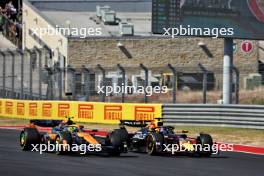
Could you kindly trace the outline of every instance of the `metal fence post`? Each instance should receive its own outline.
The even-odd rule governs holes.
[[[30,81],[29,91],[30,95],[30,99],[33,99],[33,65],[32,54],[33,52],[29,50],[28,49],[29,53],[30,59],[29,57],[30,61],[30,68],[29,68],[30,70],[29,75],[30,73],[29,77]]]
[[[206,70],[203,74],[203,103],[206,104],[207,102],[207,75],[208,77],[207,72]]]
[[[84,77],[84,89],[85,97],[85,101],[89,101],[90,97],[90,72],[83,64],[82,69],[82,73]]]
[[[203,104],[206,104],[207,102],[207,70],[206,69],[203,65],[199,63],[198,66],[202,71],[203,73]]]
[[[15,70],[15,54],[12,52],[14,51],[8,50],[8,52],[11,56],[12,57],[11,66],[11,81],[12,79],[11,84],[11,98],[15,99],[13,98],[15,98],[15,93],[14,89],[15,85],[14,85],[15,83],[15,79],[14,81],[15,77],[15,72],[14,74]]]
[[[21,73],[20,71],[21,77],[21,82],[20,87],[21,85],[20,89],[21,87],[20,94],[20,99],[24,99],[24,52],[22,50],[18,50],[19,53],[21,58],[21,71],[20,69]]]
[[[30,53],[30,99],[33,99],[33,61],[32,54],[36,51],[34,51]]]
[[[62,100],[62,80],[63,82],[62,78],[63,80],[62,75],[62,70],[58,65],[56,66],[55,67],[55,71],[58,84],[59,94],[59,100]]]
[[[147,94],[146,89],[148,86],[148,74],[149,76],[148,68],[142,64],[140,64],[140,68],[144,70],[145,74],[144,90],[145,93],[144,98],[144,102],[147,103],[148,103],[148,98]]]
[[[105,102],[106,92],[106,87],[105,80],[106,82],[105,69],[99,64],[98,63],[97,67],[102,73],[102,81],[103,91],[104,91],[102,95],[101,96],[101,101],[104,102]]]
[[[122,83],[121,87],[124,86],[125,87],[126,86],[126,82],[125,77],[126,73],[124,67],[123,67],[119,64],[117,64],[118,69],[121,71],[122,75]],[[126,90],[122,91],[122,103],[126,102],[125,101],[125,91]]]
[[[39,99],[42,99],[42,58],[43,54],[42,56],[42,51],[36,47],[34,47],[35,50],[37,54],[37,56],[39,63],[38,68],[39,66],[38,71],[38,77],[39,75],[38,85]]]
[[[168,66],[172,72],[173,74],[173,103],[176,104],[176,96],[177,84],[176,86],[177,73],[176,69],[170,64],[168,64]]]
[[[67,69],[70,73],[72,78],[71,86],[72,96],[72,100],[76,100],[76,75],[75,74],[76,70],[69,65],[68,64]]]
[[[239,95],[240,81],[240,73],[238,68],[234,66],[233,65],[233,69],[236,76],[235,91],[235,103],[238,104],[239,104]]]
[[[43,46],[44,52],[45,53],[44,56],[45,56],[44,59],[44,65],[47,65],[47,67],[49,63],[48,62],[48,57],[51,57],[50,49],[45,45]],[[47,55],[47,53],[48,53],[48,54]]]
[[[223,72],[223,104],[231,104],[232,102],[232,81],[233,81],[232,79],[233,55],[233,38],[225,38],[224,41],[224,47]]]
[[[53,73],[52,69],[50,68],[46,65],[43,67],[47,70],[48,74],[48,85],[47,89],[46,98],[48,100],[52,100],[54,99],[53,86],[53,81],[52,77]]]
[[[1,51],[0,52],[1,56],[2,54],[3,60],[3,71],[2,74],[3,78],[2,82],[3,80],[2,84],[3,88],[2,86],[2,97],[5,98],[6,98],[5,95],[6,97],[5,90],[5,85],[6,81],[5,83],[6,71],[6,56],[5,52]]]

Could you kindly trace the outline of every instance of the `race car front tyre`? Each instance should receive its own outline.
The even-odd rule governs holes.
[[[212,137],[208,134],[201,133],[200,136],[197,137],[197,144],[200,144],[200,147],[198,147],[198,151],[197,152],[200,157],[209,157],[211,156],[213,151],[212,152],[213,148],[212,149],[213,145],[213,141]]]
[[[58,134],[55,140],[56,147],[55,152],[58,155],[66,154],[66,153],[70,152],[71,147],[72,143],[72,137],[70,132],[62,132]]]
[[[149,155],[156,155],[162,152],[162,147],[164,139],[163,135],[162,135],[158,133],[152,133],[148,135],[146,141],[146,150]]]
[[[38,131],[36,130],[38,129],[32,128],[25,128],[21,131],[20,136],[20,143],[21,149],[27,151],[25,150],[30,150],[32,149],[34,144],[36,144],[40,143],[40,135]]]

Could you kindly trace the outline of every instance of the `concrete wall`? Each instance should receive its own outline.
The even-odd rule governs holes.
[[[160,67],[165,66],[170,63],[176,66],[189,68],[200,63],[208,66],[208,70],[215,67],[222,68],[223,52],[223,39],[190,38],[181,39],[91,39],[87,40],[71,39],[69,41],[69,64],[79,67],[83,64],[89,65],[90,67],[94,67],[99,64],[109,67],[116,66],[117,62],[128,67],[135,67],[142,63],[147,66],[156,67]],[[257,72],[257,46],[255,42],[253,53],[245,54],[240,51],[240,41],[235,41],[238,45],[238,50],[234,55],[234,62],[236,66],[245,72]],[[197,44],[202,40],[208,47],[214,58],[209,58]],[[128,58],[121,49],[117,47],[118,42],[122,43],[124,47],[130,54],[132,58]]]
[[[116,67],[117,62],[125,67],[130,68],[138,67],[140,63],[141,63],[150,68],[154,74],[171,72],[165,68],[169,62],[176,67],[178,71],[189,73],[194,73],[199,71],[197,65],[200,63],[204,65],[208,70],[214,72],[216,80],[216,88],[221,88],[222,76],[223,50],[223,39],[195,38],[180,38],[176,39],[91,39],[87,40],[71,39],[69,40],[68,57],[68,63],[75,67],[81,67],[81,65],[85,65],[89,68],[97,67],[95,65],[100,64],[104,67]],[[234,55],[234,63],[239,69],[242,77],[241,80],[250,73],[258,73],[258,54],[257,43],[254,43],[254,50],[248,54],[243,53],[240,48],[241,44],[241,40],[236,40],[237,46],[237,51]],[[205,52],[197,45],[201,41],[206,44],[213,57],[209,59]],[[116,45],[120,42],[124,46],[122,50]],[[134,72],[136,71],[140,69],[135,69]],[[129,54],[131,58],[127,57]]]

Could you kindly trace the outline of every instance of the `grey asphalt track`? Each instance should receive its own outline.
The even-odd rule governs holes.
[[[193,158],[186,156],[168,157],[170,156],[150,156],[143,154],[131,153],[125,154],[119,157],[110,157],[89,155],[85,156],[72,155],[68,156],[57,156],[56,154],[46,153],[41,155],[37,152],[25,152],[20,150],[19,143],[19,131],[11,130],[0,130],[0,175],[3,176],[56,176],[61,175],[68,176],[78,176],[82,175],[89,176],[98,176],[96,175],[106,176],[186,176],[263,176],[264,167],[264,156],[238,153],[223,153],[218,156],[210,158]]]

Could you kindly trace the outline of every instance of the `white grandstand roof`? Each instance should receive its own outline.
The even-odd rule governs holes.
[[[134,37],[140,36],[147,37],[152,36],[151,31],[151,0],[78,0],[78,2],[75,0],[64,0],[63,2],[60,0],[58,2],[55,0],[28,0],[35,8],[39,10],[44,17],[53,25],[57,25],[65,28],[69,26],[66,21],[70,21],[70,28],[102,28],[102,35],[99,37],[120,37],[119,26],[117,25],[106,25],[101,21],[98,25],[92,18],[96,16],[96,5],[109,5],[112,9],[116,11],[116,17],[122,21],[120,22],[126,22],[134,24]]]
[[[44,12],[41,12],[54,22],[52,23],[54,23],[60,27],[64,27],[64,28],[68,27],[67,21],[70,21],[70,27],[73,28],[101,28],[102,30],[102,37],[107,37],[120,36],[119,31],[119,26],[117,25],[104,25],[102,21],[100,24],[96,24],[90,17],[94,17],[95,16],[95,12],[80,12],[58,11],[42,11]],[[151,14],[149,13],[129,13],[123,12],[121,13],[117,13],[117,17],[121,19],[122,22],[127,22],[134,24],[134,35],[137,36],[151,36]]]

